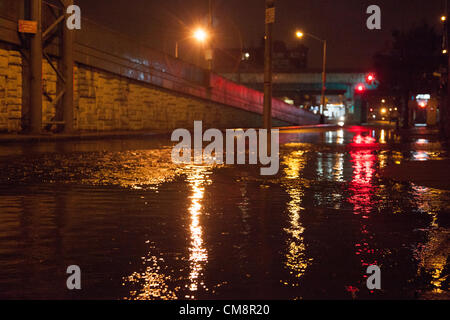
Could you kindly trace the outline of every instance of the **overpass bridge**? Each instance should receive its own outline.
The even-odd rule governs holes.
[[[171,131],[176,128],[192,128],[195,120],[203,120],[204,127],[225,128],[262,127],[263,93],[234,82],[141,44],[132,38],[87,20],[82,21],[81,30],[71,31],[64,26],[64,7],[40,0],[1,0],[0,5],[0,131],[18,132],[30,130],[34,133],[45,131],[84,131],[151,130]],[[273,122],[275,126],[314,124],[320,122],[317,115],[294,107],[278,99],[273,99]],[[18,32],[19,20],[33,20],[38,22],[36,35]],[[37,6],[42,7],[42,20],[36,20]],[[36,46],[42,46],[42,52],[37,54]],[[62,0],[67,7],[73,0]]]
[[[363,83],[365,90],[376,90],[377,84],[370,85],[366,83],[366,79],[368,72],[342,71],[329,71],[327,75],[326,89],[327,107],[325,113],[329,118],[338,117],[345,115],[349,118],[359,119],[361,115],[362,102],[357,92],[356,88]],[[273,91],[274,97],[288,101],[292,104],[308,109],[317,111],[319,107],[322,84],[322,71],[306,71],[303,73],[275,73],[273,76]],[[257,90],[262,90],[264,83],[264,73],[224,73],[221,75],[226,78]]]

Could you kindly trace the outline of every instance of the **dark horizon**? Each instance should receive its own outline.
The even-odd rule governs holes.
[[[277,9],[277,21],[274,28],[274,39],[284,41],[289,46],[294,46],[297,40],[293,34],[297,27],[328,40],[329,44],[328,66],[332,69],[367,69],[371,67],[374,54],[387,47],[391,38],[392,31],[397,29],[404,30],[423,22],[433,25],[437,32],[441,32],[439,18],[444,10],[444,1],[435,0],[430,3],[419,0],[408,1],[404,0],[398,1],[379,0],[376,4],[380,6],[382,11],[382,29],[373,31],[366,28],[366,8],[375,2],[364,0],[347,0],[345,6],[336,1],[326,0],[305,0],[301,2],[292,0],[278,0],[276,5]],[[82,9],[84,17],[125,33],[133,35],[156,49],[171,53],[173,39],[183,34],[183,30],[207,21],[208,7],[208,0],[182,1],[178,0],[156,1],[133,0],[134,5],[130,7],[130,1],[120,0],[113,1],[101,0],[94,1],[81,0],[77,1]],[[235,0],[216,0],[214,6],[215,10],[216,46],[220,48],[247,47],[259,46],[264,32],[264,0],[248,0],[244,2]],[[314,40],[304,38],[304,44],[310,48],[308,69],[318,69],[321,65],[321,44]],[[324,24],[317,23],[322,18],[326,20]]]

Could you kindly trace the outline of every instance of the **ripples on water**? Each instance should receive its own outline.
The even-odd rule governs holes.
[[[420,139],[405,144],[399,137],[387,130],[368,131],[368,136],[373,138],[374,146],[352,145],[359,132],[342,130],[326,132],[313,131],[283,133],[280,154],[280,173],[274,178],[259,177],[259,168],[248,166],[174,166],[171,161],[171,147],[164,139],[111,141],[0,147],[0,298],[98,298],[121,299],[236,299],[381,298],[448,297],[449,250],[450,244],[448,219],[450,192],[381,178],[380,170],[390,164],[408,160],[423,161],[448,158],[446,151],[436,142]],[[83,290],[72,293],[65,289],[65,269],[70,263],[81,266]],[[382,270],[382,292],[369,292],[365,286],[365,270],[369,264],[378,264]]]

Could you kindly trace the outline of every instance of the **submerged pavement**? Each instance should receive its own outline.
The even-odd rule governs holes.
[[[449,158],[448,150],[436,139],[398,135],[391,129],[358,127],[338,128],[284,129],[280,136],[280,172],[274,177],[260,177],[258,166],[214,166],[174,165],[170,157],[173,144],[165,137],[144,137],[79,141],[57,141],[9,143],[0,145],[0,298],[61,299],[383,299],[399,298],[446,299],[449,293],[449,237],[450,190],[418,181],[421,176],[444,176],[443,170]],[[81,266],[82,291],[69,291],[66,287],[66,267],[73,264]],[[369,291],[366,286],[366,267],[373,263],[381,268],[382,290]],[[428,175],[416,167],[418,162],[428,165]]]

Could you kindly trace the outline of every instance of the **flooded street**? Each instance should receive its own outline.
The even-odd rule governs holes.
[[[448,296],[450,260],[450,192],[383,178],[380,172],[388,165],[410,160],[421,161],[448,159],[449,153],[436,141],[421,139],[404,140],[388,129],[369,129],[366,133],[357,127],[338,130],[317,129],[283,132],[280,136],[280,171],[276,177],[260,176],[259,166],[180,166],[171,163],[171,144],[168,138],[156,138],[29,144],[5,144],[0,146],[0,299],[321,299],[407,299]],[[381,267],[382,291],[370,292],[366,286],[366,268],[373,263]],[[82,291],[69,291],[66,287],[66,268],[71,265],[79,265],[82,273]]]

